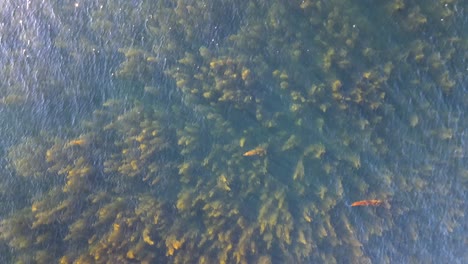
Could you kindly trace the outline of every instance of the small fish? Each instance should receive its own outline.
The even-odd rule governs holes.
[[[264,156],[266,154],[266,150],[265,149],[261,147],[257,147],[257,148],[251,150],[244,153],[243,156]]]
[[[383,201],[381,200],[360,200],[362,201],[357,201],[351,204],[352,207],[359,206],[378,206],[382,205]]]
[[[84,137],[79,137],[81,138],[77,138],[70,141],[64,145],[65,149],[77,146],[83,147],[89,144],[89,140],[88,139]]]

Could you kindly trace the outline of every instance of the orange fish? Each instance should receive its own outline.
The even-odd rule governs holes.
[[[89,140],[88,139],[84,137],[80,137],[72,140],[65,144],[65,148],[68,148],[76,146],[81,146],[83,147],[89,144]]]
[[[381,200],[360,200],[362,201],[357,201],[351,204],[352,207],[359,206],[379,206],[384,202]]]
[[[264,156],[266,154],[266,150],[265,149],[261,147],[258,147],[254,149],[246,152],[242,155],[244,156]]]

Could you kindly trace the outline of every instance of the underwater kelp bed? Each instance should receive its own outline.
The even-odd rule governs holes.
[[[468,181],[466,134],[468,101],[465,78],[468,43],[466,36],[466,3],[454,0],[432,1],[423,5],[410,1],[395,0],[384,3],[332,1],[137,1],[31,3],[22,5],[7,4],[1,11],[13,17],[8,27],[1,27],[3,52],[9,60],[2,60],[1,69],[6,81],[1,85],[2,142],[2,180],[0,184],[0,261],[18,263],[327,263],[464,262],[467,241],[466,196]],[[382,206],[351,207],[352,201],[378,199]],[[47,28],[48,35],[36,33]]]

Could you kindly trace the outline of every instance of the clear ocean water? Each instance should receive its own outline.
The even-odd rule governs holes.
[[[467,187],[468,183],[467,108],[468,2],[463,0],[391,1],[235,1],[145,0],[119,1],[23,1],[1,0],[0,13],[0,263],[468,263]]]

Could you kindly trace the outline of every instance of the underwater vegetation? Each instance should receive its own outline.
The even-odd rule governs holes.
[[[457,26],[464,17],[463,1],[441,0],[422,5],[413,1],[393,0],[368,10],[370,4],[345,1],[156,1],[131,1],[43,3],[15,6],[10,3],[0,9],[4,13],[17,11],[8,25],[0,27],[3,48],[0,69],[6,81],[1,84],[0,113],[2,117],[2,150],[0,192],[0,260],[13,263],[372,263],[461,261],[466,258],[466,190],[468,186],[466,135],[467,119],[463,110],[468,108],[465,73],[468,44],[463,26]],[[47,27],[46,44],[38,32]],[[36,10],[28,21],[29,8]],[[70,103],[73,109],[60,113]],[[22,127],[20,120],[33,122]],[[18,127],[28,132],[13,133]],[[40,121],[50,114],[53,120]]]

